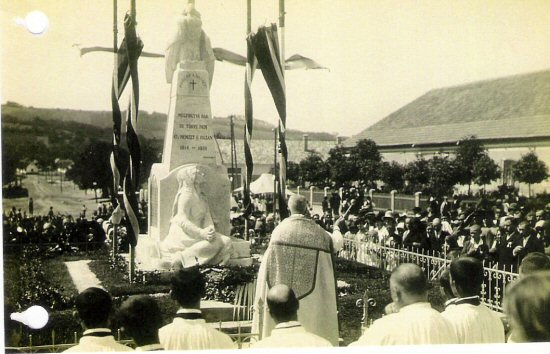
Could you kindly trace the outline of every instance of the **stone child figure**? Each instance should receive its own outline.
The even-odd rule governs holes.
[[[172,216],[168,234],[159,246],[163,258],[169,259],[173,267],[187,267],[199,264],[225,264],[231,257],[232,247],[230,238],[215,231],[214,224],[206,197],[203,193],[204,184],[206,180],[204,172],[197,166],[189,166],[181,169],[177,174],[178,190],[174,200]]]
[[[214,69],[215,58],[209,38],[202,29],[201,15],[195,8],[193,4],[189,4],[182,14],[177,17],[177,26],[165,52],[165,70],[167,83],[171,83],[173,74],[178,67],[178,63],[187,61],[196,62],[204,61],[206,70],[209,74],[209,86],[211,86]]]

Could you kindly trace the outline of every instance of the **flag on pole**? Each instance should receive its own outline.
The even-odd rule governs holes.
[[[285,70],[306,69],[304,70],[317,69],[324,69],[328,70],[330,69],[312,59],[299,54],[295,54],[285,59]],[[217,48],[212,48],[216,61],[225,62],[244,67],[247,63],[247,58],[241,55],[223,48],[215,47]],[[97,46],[83,46],[79,44],[73,44],[72,46],[79,49],[80,56],[90,53],[99,52],[112,52],[112,48]],[[157,58],[163,58],[166,56],[160,53],[146,52],[142,52],[140,57]]]
[[[243,201],[245,210],[244,215],[248,216],[252,213],[253,207],[250,195],[250,184],[252,179],[253,169],[253,160],[251,150],[251,144],[253,128],[253,108],[251,92],[251,86],[254,74],[257,64],[252,44],[252,36],[247,36],[247,57],[245,79],[245,85],[244,89],[245,95],[245,116],[244,139],[245,167],[246,173],[243,191]]]
[[[273,97],[279,116],[278,132],[279,140],[279,149],[280,161],[278,190],[279,210],[281,220],[289,216],[286,198],[286,176],[287,170],[288,152],[286,144],[286,99],[284,73],[283,67],[280,58],[279,45],[276,25],[273,24],[269,27],[261,26],[255,35],[252,35],[252,44],[255,56],[258,62],[265,80]]]
[[[129,105],[126,116],[126,140],[130,157],[129,165],[125,174],[123,186],[123,200],[127,218],[130,224],[127,228],[127,234],[131,245],[135,247],[139,233],[139,226],[137,217],[138,203],[135,192],[139,183],[139,178],[141,154],[140,147],[136,131],[139,102],[139,83],[137,67],[137,61],[141,53],[143,45],[135,30],[135,19],[127,13],[124,22],[125,36],[121,45],[115,56],[115,64],[112,87],[113,133],[113,151],[110,158],[114,184],[112,202],[115,208],[120,204],[118,198],[118,188],[120,184],[121,170],[120,158],[121,128],[122,116],[118,101],[129,80],[132,80]]]

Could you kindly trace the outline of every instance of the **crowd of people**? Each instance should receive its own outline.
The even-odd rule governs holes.
[[[405,263],[394,268],[388,283],[392,301],[385,309],[385,315],[374,322],[352,346],[377,345],[458,344],[550,341],[550,259],[542,252],[530,252],[520,259],[519,278],[506,288],[504,317],[490,310],[479,298],[484,279],[482,259],[466,253],[455,257],[439,277],[441,290],[447,300],[444,312],[435,311],[428,300],[428,281],[425,273],[417,264]],[[276,226],[262,261],[254,301],[253,332],[259,334],[259,338],[251,340],[250,348],[281,347],[326,347],[338,345],[338,322],[333,259],[341,250],[342,230],[347,227],[355,201],[339,216],[330,232],[326,232],[310,214],[306,197],[296,195],[289,199],[290,216]],[[201,308],[201,300],[205,294],[205,278],[197,267],[174,269],[170,274],[171,289],[170,296],[180,306],[170,323],[164,323],[156,299],[145,294],[129,297],[115,312],[111,297],[105,289],[87,288],[75,298],[75,309],[83,329],[83,335],[78,344],[67,351],[127,351],[132,349],[119,343],[113,337],[110,327],[113,319],[133,341],[139,351],[158,350],[232,349],[237,346],[228,335],[205,322]],[[465,223],[471,232],[478,232],[474,223]],[[414,217],[424,223],[424,215]],[[476,219],[475,212],[466,217]]]
[[[339,227],[346,241],[346,247],[342,251],[343,256],[365,263],[369,262],[365,249],[375,249],[381,246],[405,249],[451,258],[455,258],[461,255],[476,258],[488,265],[503,269],[516,271],[523,258],[531,252],[550,253],[550,203],[538,210],[528,210],[524,200],[507,197],[503,199],[482,199],[470,205],[457,196],[451,201],[446,197],[439,201],[435,198],[431,198],[426,208],[415,207],[409,212],[396,213],[389,210],[376,210],[374,204],[368,196],[364,198],[353,188],[341,201],[337,194],[333,194],[331,198],[325,198],[323,205],[324,212],[322,216],[313,215],[313,219],[328,231],[333,231],[333,220],[344,215],[345,223]],[[338,203],[336,208],[332,202]]]
[[[51,206],[46,215],[37,215],[34,211],[33,201],[30,197],[28,211],[12,207],[7,213],[4,209],[2,217],[3,223],[3,241],[9,252],[9,246],[18,246],[28,244],[40,244],[48,246],[52,252],[61,253],[82,250],[91,250],[99,248],[105,241],[111,238],[113,232],[112,217],[114,209],[110,203],[99,203],[95,209],[90,212],[84,203],[77,217],[70,214],[64,214],[55,211]],[[121,227],[118,233],[119,246],[123,252],[127,246],[125,228]],[[145,219],[142,210],[146,211],[146,206],[141,203],[140,207],[141,223],[140,227],[145,231]]]

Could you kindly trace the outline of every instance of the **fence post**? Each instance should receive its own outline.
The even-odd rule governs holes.
[[[297,194],[300,195],[300,186],[297,186]]]
[[[395,195],[397,192],[397,190],[392,190],[390,193],[390,204],[392,212],[395,212]]]
[[[315,186],[310,186],[310,207],[313,207],[313,191],[314,193]]]
[[[420,200],[422,193],[423,192],[415,192],[414,197],[415,195],[415,207],[420,207]]]
[[[328,196],[328,192],[330,188],[331,187],[326,186],[328,187],[324,187],[324,197],[327,197]]]
[[[375,189],[369,189],[368,193],[370,198],[371,198],[371,201],[373,197],[373,193],[375,192]]]

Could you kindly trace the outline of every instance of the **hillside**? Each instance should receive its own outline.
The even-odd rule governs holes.
[[[102,129],[110,129],[112,126],[112,117],[110,111],[90,111],[63,109],[59,108],[55,109],[28,107],[20,105],[14,102],[9,102],[2,105],[2,119],[9,117],[22,123],[34,121],[37,117],[43,120],[50,121],[52,120],[85,124]],[[140,134],[147,138],[164,139],[166,120],[166,114],[154,112],[148,113],[140,110],[138,126],[138,130]],[[328,133],[308,132],[304,132],[296,130],[287,130],[287,140],[294,140],[302,139],[303,134],[308,134],[310,140],[331,141],[336,139],[335,135]],[[262,140],[272,139],[274,126],[264,121],[258,120],[254,120],[254,139]],[[213,129],[215,134],[219,137],[230,138],[230,121],[228,117],[214,117]],[[243,139],[244,119],[241,115],[234,118],[235,126],[236,139]]]

